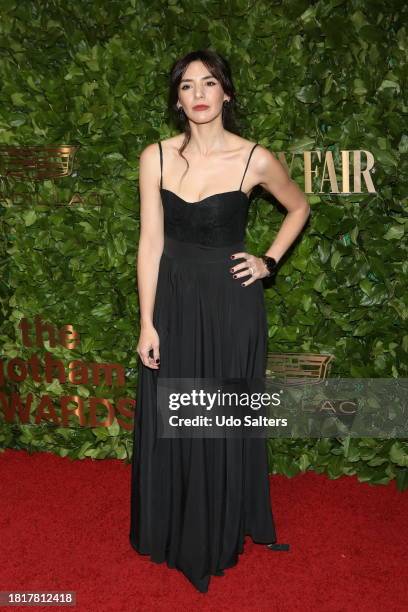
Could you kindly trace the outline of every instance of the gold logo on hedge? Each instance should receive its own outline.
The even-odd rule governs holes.
[[[120,390],[126,383],[124,367],[120,363],[90,362],[79,358],[66,361],[62,356],[66,350],[78,351],[81,341],[79,333],[72,324],[66,324],[59,327],[43,320],[42,315],[35,315],[33,322],[23,316],[19,323],[23,346],[34,351],[27,359],[14,355],[8,360],[0,359],[0,411],[5,422],[29,425],[37,425],[43,422],[62,427],[80,426],[87,427],[113,427],[115,420],[121,428],[131,431],[133,427],[133,419],[136,402],[134,398],[125,396]],[[33,384],[43,384],[44,393],[29,392],[25,395],[20,394],[19,384],[30,382],[29,388],[33,389]],[[92,344],[91,338],[83,348],[86,353]],[[43,351],[44,347],[55,350],[55,354],[49,350]],[[101,397],[98,393],[106,393],[107,397]]]
[[[99,204],[99,194],[95,192],[86,193],[72,192],[72,180],[67,183],[61,183],[65,178],[77,176],[73,171],[75,155],[81,145],[51,145],[47,146],[0,146],[0,202],[3,206],[39,204],[50,204],[60,206],[65,206],[83,204]]]
[[[340,150],[340,159],[336,162],[333,155],[333,151],[329,150],[324,152],[322,161],[322,150],[309,150],[311,151],[292,152],[290,166],[283,151],[278,154],[279,159],[291,176],[295,155],[303,155],[304,189],[305,194],[341,195],[345,196],[354,194],[377,193],[372,179],[371,172],[375,172],[373,154],[366,150]],[[351,189],[350,172],[350,165],[352,169],[353,183]],[[317,164],[313,164],[312,155],[317,156]],[[366,191],[361,188],[363,181]]]

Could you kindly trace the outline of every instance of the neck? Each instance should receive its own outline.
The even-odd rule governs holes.
[[[200,125],[194,124],[191,125],[191,136],[188,147],[192,152],[203,157],[210,156],[212,153],[224,150],[227,146],[227,138],[229,133],[222,126],[209,123]]]

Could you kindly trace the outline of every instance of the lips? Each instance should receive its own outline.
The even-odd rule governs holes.
[[[193,110],[206,110],[208,107],[209,109],[208,105],[197,105],[193,107]]]

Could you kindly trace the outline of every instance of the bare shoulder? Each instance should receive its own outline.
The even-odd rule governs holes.
[[[140,155],[140,159],[147,160],[152,159],[155,161],[159,158],[160,152],[159,141],[163,150],[178,147],[180,146],[183,140],[182,135],[177,135],[172,137],[155,142],[147,145],[142,151]]]
[[[269,149],[262,145],[258,143],[258,146],[254,149],[253,158],[254,165],[257,169],[262,170],[274,163],[274,161],[278,161],[273,153]]]
[[[160,172],[160,151],[158,143],[149,143],[142,151],[139,157],[139,170],[140,176],[151,176],[149,177],[157,176],[159,182]]]
[[[280,180],[285,180],[288,176],[287,170],[274,154],[269,149],[262,145],[259,144],[254,150],[251,164],[254,172],[257,176],[261,184],[266,176],[272,176]]]
[[[154,160],[159,157],[159,148],[158,143],[151,143],[146,146],[142,151],[140,155],[140,161],[147,162]]]
[[[177,135],[164,139],[160,141],[164,150],[178,150],[181,146],[184,140],[184,134],[177,134]]]
[[[250,153],[252,153],[251,156],[250,171],[261,178],[265,173],[272,172],[270,170],[282,168],[281,164],[272,152],[258,142],[254,142],[239,136],[235,136],[235,146],[240,149],[243,159],[247,160]]]
[[[140,186],[143,192],[146,192],[146,189],[149,189],[149,185],[157,185],[159,188],[160,180],[160,152],[158,143],[151,143],[144,148],[140,154],[139,159],[139,180]]]

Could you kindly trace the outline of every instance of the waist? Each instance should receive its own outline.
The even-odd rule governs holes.
[[[231,254],[239,252],[246,251],[246,246],[244,241],[237,242],[229,245],[216,247],[181,241],[165,236],[164,239],[164,247],[163,252],[166,256],[174,258],[198,260],[208,262],[213,262],[222,261],[230,259]]]

